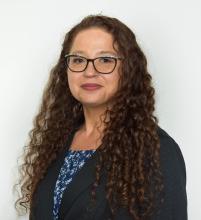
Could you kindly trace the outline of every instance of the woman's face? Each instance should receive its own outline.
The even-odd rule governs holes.
[[[119,76],[118,70],[120,66],[120,60],[117,60],[116,67],[112,73],[108,74],[102,74],[97,72],[94,68],[92,62],[89,62],[87,68],[82,72],[73,72],[69,69],[67,70],[67,74],[69,86],[71,92],[74,97],[81,103],[85,106],[97,107],[102,106],[104,107],[111,103],[111,99],[117,91]],[[105,56],[114,56],[118,57],[117,53],[113,47],[113,39],[112,35],[103,30],[99,28],[91,28],[79,32],[76,36],[74,40],[69,54],[74,54],[93,59],[93,58]],[[86,83],[95,83],[100,85],[99,89],[91,90],[83,89],[82,84]]]

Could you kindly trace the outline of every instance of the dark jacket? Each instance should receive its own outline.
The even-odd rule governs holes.
[[[109,205],[106,199],[106,193],[104,187],[106,183],[106,174],[104,170],[101,173],[101,181],[96,192],[97,197],[97,201],[95,205],[90,207],[90,199],[91,185],[94,181],[95,167],[97,160],[97,150],[89,159],[88,159],[83,167],[77,173],[68,187],[64,192],[59,213],[59,220],[105,220],[109,219],[110,212]],[[158,126],[158,132],[160,139],[160,147],[161,165],[164,177],[165,195],[165,200],[159,213],[154,215],[150,220],[187,220],[187,206],[186,183],[186,169],[184,160],[180,149],[177,143],[162,129]],[[58,174],[63,163],[66,150],[70,147],[76,129],[75,129],[66,143],[65,152],[61,153],[56,161],[52,163],[43,179],[38,186],[33,200],[34,206],[30,213],[30,220],[53,220],[52,209],[53,211],[53,193]],[[118,213],[115,220],[133,220],[125,209],[118,209]]]

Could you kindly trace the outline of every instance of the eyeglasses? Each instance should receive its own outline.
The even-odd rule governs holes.
[[[66,62],[66,63],[69,69],[74,72],[83,72],[87,67],[89,62],[92,62],[93,64],[94,69],[98,72],[104,74],[108,74],[114,71],[115,68],[117,63],[117,60],[121,60],[124,59],[120,57],[106,56],[98,57],[93,59],[89,59],[79,55],[73,55],[67,54],[66,56],[65,54]]]

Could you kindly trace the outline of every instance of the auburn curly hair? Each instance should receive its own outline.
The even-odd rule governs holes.
[[[23,162],[19,167],[20,179],[16,185],[20,186],[21,196],[15,201],[15,207],[19,213],[23,209],[31,211],[33,195],[39,182],[44,176],[49,166],[63,150],[66,140],[71,132],[76,121],[84,121],[83,110],[79,102],[72,95],[70,91],[67,79],[65,54],[69,53],[71,46],[76,35],[81,31],[93,27],[97,27],[109,33],[113,36],[114,43],[117,43],[119,52],[125,58],[122,62],[121,69],[122,73],[120,77],[118,90],[115,95],[113,107],[105,111],[104,116],[109,118],[109,120],[103,120],[105,127],[103,131],[102,143],[97,150],[99,154],[99,162],[96,167],[96,176],[91,193],[95,198],[95,188],[99,183],[99,173],[103,167],[107,167],[108,176],[106,187],[106,193],[111,209],[113,216],[117,208],[120,206],[127,208],[132,217],[136,220],[149,218],[157,207],[162,203],[163,180],[160,164],[160,140],[157,132],[158,124],[158,119],[154,114],[155,106],[155,101],[154,97],[155,91],[151,84],[152,78],[147,69],[147,60],[137,42],[134,33],[124,24],[118,19],[98,14],[86,16],[66,34],[59,59],[57,63],[50,72],[49,79],[45,88],[39,110],[33,122],[33,127],[29,134],[30,141],[24,148],[23,155]]]

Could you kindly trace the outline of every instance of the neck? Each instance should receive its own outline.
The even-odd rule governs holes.
[[[80,130],[85,133],[86,136],[90,136],[96,134],[98,131],[98,133],[102,132],[105,126],[103,122],[104,117],[103,114],[105,113],[106,107],[104,108],[96,107],[98,108],[92,108],[84,106],[83,105],[84,118],[85,116],[85,121],[83,125]]]

